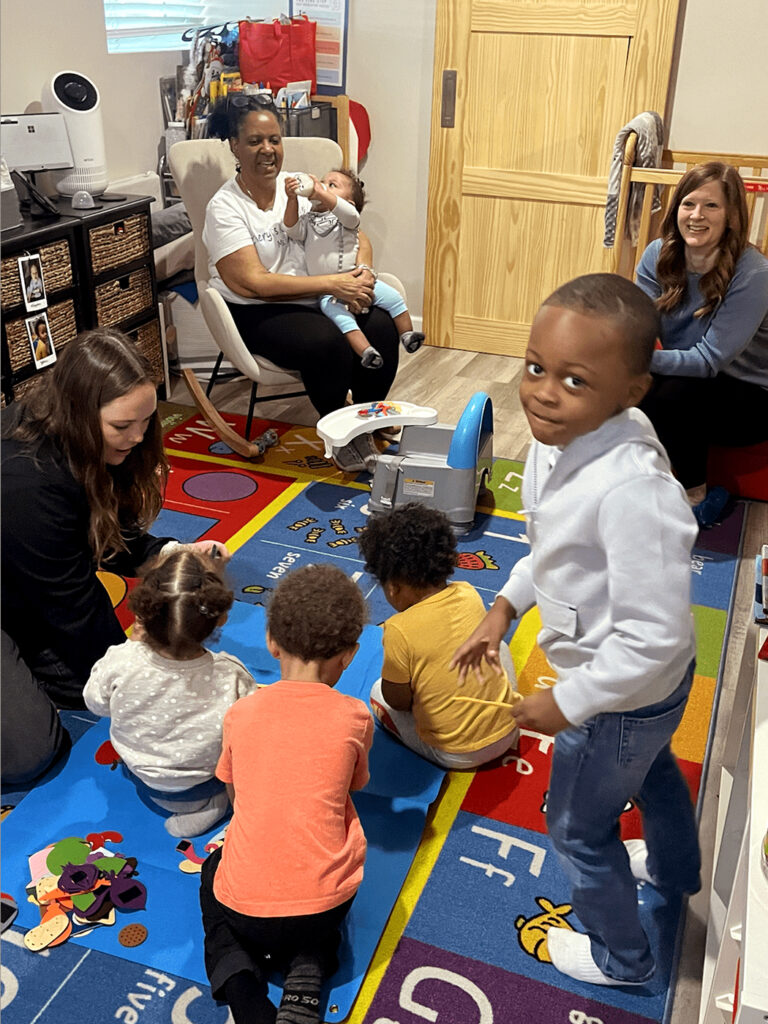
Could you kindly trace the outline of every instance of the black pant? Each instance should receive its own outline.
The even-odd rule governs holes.
[[[38,777],[49,767],[56,757],[68,750],[71,744],[69,735],[62,726],[55,706],[44,687],[21,657],[15,642],[3,631],[0,639],[1,645],[2,703],[0,714],[2,725],[1,747],[2,751],[2,777],[5,784],[24,784]]]
[[[711,446],[744,447],[768,440],[768,389],[722,373],[709,378],[655,375],[650,390],[639,406],[652,422],[661,441],[667,450],[673,470],[683,486],[688,489],[705,483],[708,451]]]
[[[285,975],[285,992],[289,991],[293,965],[305,970],[308,962],[316,967],[318,997],[322,983],[338,969],[337,951],[341,940],[340,927],[352,904],[354,897],[327,911],[303,916],[262,918],[243,915],[218,902],[213,890],[214,878],[223,853],[221,848],[212,853],[202,865],[200,899],[205,937],[204,947],[205,965],[214,998],[227,1000],[227,983],[243,971],[253,975],[260,987],[265,1001],[268,975],[281,970]],[[269,1020],[269,1010],[265,1006],[264,1020]],[[255,1023],[259,1018],[252,1014],[251,1018]]]
[[[376,370],[365,368],[337,327],[316,307],[284,303],[231,304],[229,308],[236,325],[249,351],[266,358],[286,369],[299,371],[311,402],[321,416],[342,407],[350,389],[356,403],[379,401],[385,399],[396,375],[399,355],[399,337],[391,317],[379,307],[372,307],[369,313],[357,316],[358,324],[370,343],[382,356],[383,366]]]

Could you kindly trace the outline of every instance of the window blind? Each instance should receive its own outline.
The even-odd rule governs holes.
[[[281,16],[281,8],[288,8],[288,0],[104,0],[105,21],[107,33],[107,48],[109,53],[126,53],[186,50],[189,44],[181,39],[187,29],[239,21],[247,17],[270,19]]]

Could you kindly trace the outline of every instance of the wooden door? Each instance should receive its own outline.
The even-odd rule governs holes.
[[[612,148],[618,130],[641,111],[655,110],[664,115],[679,0],[437,0],[424,320],[430,344],[500,354],[523,355],[532,319],[541,301],[562,282],[580,274],[611,269],[611,251],[602,248],[604,210]],[[457,71],[454,127],[441,127],[443,71]]]

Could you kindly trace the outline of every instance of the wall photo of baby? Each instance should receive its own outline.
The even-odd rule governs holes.
[[[18,260],[19,272],[22,292],[26,308],[28,312],[38,311],[47,307],[47,300],[40,255],[30,255],[20,256]]]
[[[35,368],[39,370],[48,366],[57,360],[56,354],[48,320],[47,313],[43,313],[26,319],[25,323]]]

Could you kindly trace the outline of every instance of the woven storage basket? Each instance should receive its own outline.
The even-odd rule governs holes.
[[[131,332],[129,336],[134,339],[140,352],[147,358],[159,380],[163,381],[164,375],[162,353],[161,330],[159,320],[156,319]]]
[[[95,294],[97,321],[100,326],[109,326],[116,325],[152,307],[153,303],[152,283],[149,269],[142,268],[132,273],[96,286]]]
[[[97,275],[104,271],[127,264],[136,259],[146,256],[150,253],[150,244],[147,214],[141,214],[90,229],[88,233],[93,273]]]
[[[38,385],[43,376],[43,372],[40,372],[13,386],[13,395],[14,401],[18,400],[27,393]]]
[[[61,347],[76,336],[77,328],[74,304],[70,299],[48,308],[47,312],[51,336],[55,350],[59,351]],[[33,364],[32,353],[24,317],[6,322],[6,332],[11,369],[15,373],[24,368]]]
[[[71,286],[73,282],[71,255],[68,240],[64,239],[40,247],[39,251],[45,288],[47,296]],[[0,271],[2,278],[2,293],[1,308],[5,309],[23,303],[23,298],[18,267],[18,255],[2,260]]]

